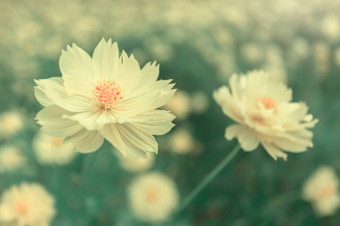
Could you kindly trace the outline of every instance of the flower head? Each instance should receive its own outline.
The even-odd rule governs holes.
[[[24,183],[18,186],[14,186],[10,188],[2,194],[0,206],[0,219],[1,225],[6,224],[10,225],[23,226],[29,225],[40,226],[46,226],[50,225],[50,220],[54,217],[55,213],[54,203],[54,199],[41,185],[37,184],[30,184]]]
[[[153,172],[140,176],[131,183],[129,187],[128,194],[130,206],[137,218],[143,221],[154,222],[162,222],[168,219],[175,210],[178,205],[179,201],[179,197],[177,189],[172,179],[165,175],[161,173],[157,172]]]
[[[173,88],[174,84],[170,84],[171,80],[157,80],[159,72],[159,66],[155,63],[148,63],[141,69],[133,55],[129,56],[123,51],[120,56],[117,44],[102,39],[94,51],[92,58],[75,44],[68,46],[66,51],[62,52],[59,63],[62,77],[55,77],[47,79],[36,80],[35,94],[37,99],[45,108],[37,114],[37,120],[46,134],[57,137],[65,137],[65,142],[70,142],[75,146],[77,151],[85,153],[96,151],[102,144],[105,138],[123,154],[136,158],[146,158],[146,152],[158,152],[158,145],[153,135],[162,135],[168,132],[173,126],[174,116],[168,111],[157,109],[168,103],[175,91]]]
[[[244,151],[250,151],[255,150],[260,142],[272,158],[276,159],[279,157],[286,159],[287,155],[282,151],[295,152],[301,152],[306,151],[307,147],[313,147],[312,139],[313,133],[307,129],[314,127],[318,120],[313,118],[313,116],[307,113],[308,109],[305,103],[301,103],[291,102],[292,98],[292,91],[282,82],[273,80],[269,78],[268,74],[261,71],[253,71],[243,76],[233,75],[229,81],[230,88],[224,86],[215,91],[213,95],[218,104],[222,107],[223,112],[238,123],[227,127],[225,135],[226,139],[230,140],[236,136]]]
[[[13,146],[5,146],[0,149],[0,172],[11,171],[16,170],[20,168],[25,164],[26,160],[24,156],[21,151],[17,148]]]
[[[74,151],[74,146],[70,143],[63,143],[63,138],[53,137],[47,135],[43,133],[39,132],[36,136],[33,142],[34,150],[37,156],[38,161],[42,164],[53,164],[64,165],[70,163],[75,157],[77,153],[77,152]]]
[[[24,122],[23,118],[21,114],[15,111],[10,111],[3,113],[0,117],[0,137],[7,137],[11,136],[15,134],[21,130],[24,124]]]
[[[126,156],[125,157],[119,154],[118,155],[120,165],[124,170],[132,172],[141,172],[149,169],[153,166],[154,162],[154,154],[150,153],[149,152],[147,158],[143,159],[139,159],[133,158]]]
[[[168,109],[175,114],[178,119],[185,119],[190,113],[191,112],[190,97],[185,91],[178,91],[171,100],[166,106],[167,110]]]
[[[320,216],[326,216],[334,214],[337,209],[340,205],[339,180],[333,168],[325,166],[322,166],[317,169],[304,184],[303,189],[303,198],[307,201],[311,202],[313,206],[316,213]]]
[[[186,154],[194,150],[195,144],[194,140],[192,136],[189,131],[183,128],[178,128],[180,129],[177,129],[171,134],[169,139],[170,147],[172,151],[178,154]]]

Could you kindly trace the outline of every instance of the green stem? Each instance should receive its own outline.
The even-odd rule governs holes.
[[[210,173],[209,172],[206,176],[193,191],[190,192],[185,198],[182,203],[179,207],[176,212],[176,216],[196,197],[199,193],[212,179],[216,177],[216,176],[235,156],[239,151],[241,149],[239,144],[217,165]]]

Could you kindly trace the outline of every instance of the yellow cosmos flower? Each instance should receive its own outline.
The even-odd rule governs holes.
[[[23,183],[17,186],[16,185],[11,187],[7,190],[3,192],[1,199],[0,208],[0,225],[8,225],[25,226],[29,225],[40,226],[48,226],[56,213],[55,206],[55,201],[54,197],[49,194],[44,187],[38,184],[34,183],[31,184],[27,183]]]
[[[256,149],[260,143],[261,143],[270,156],[276,160],[279,156],[286,160],[287,154],[282,151],[295,152],[302,152],[313,146],[312,139],[313,133],[308,129],[314,127],[318,120],[313,118],[313,116],[307,113],[308,109],[305,103],[300,103],[292,102],[292,90],[287,87],[283,82],[270,79],[268,75],[261,71],[253,71],[244,76],[232,75],[229,81],[230,88],[223,86],[213,93],[215,101],[222,107],[223,112],[238,123],[227,127],[225,135],[226,139],[230,140],[236,137],[244,151],[252,151]]]
[[[94,51],[92,58],[75,44],[68,46],[66,51],[62,51],[59,63],[62,77],[54,77],[47,79],[36,80],[35,94],[37,99],[45,108],[38,113],[36,119],[46,134],[56,137],[65,137],[64,141],[72,143],[79,152],[86,153],[95,151],[102,145],[104,137],[123,154],[135,158],[146,158],[148,152],[158,153],[158,145],[153,135],[164,135],[175,125],[171,122],[175,117],[168,111],[158,109],[170,101],[175,91],[173,88],[174,84],[170,84],[171,80],[157,80],[159,73],[159,67],[155,62],[147,64],[141,69],[133,55],[129,56],[123,51],[120,56],[117,44],[102,39]]]

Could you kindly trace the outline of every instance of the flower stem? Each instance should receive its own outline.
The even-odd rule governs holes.
[[[216,177],[216,176],[235,156],[239,151],[241,149],[239,143],[219,164],[209,173],[206,176],[199,184],[196,188],[187,195],[179,207],[176,212],[176,216],[196,197],[199,193],[212,179]]]

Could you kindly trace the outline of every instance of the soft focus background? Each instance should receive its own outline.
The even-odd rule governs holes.
[[[224,139],[224,130],[232,121],[223,115],[221,109],[212,99],[212,91],[226,83],[233,73],[244,73],[253,69],[262,69],[279,79],[284,79],[293,90],[294,101],[304,101],[309,105],[311,113],[320,120],[314,130],[314,148],[300,154],[289,154],[287,163],[280,159],[275,161],[262,149],[249,153],[241,152],[177,218],[176,225],[232,225],[236,226],[259,225],[340,225],[340,210],[332,216],[319,218],[315,214],[310,203],[301,200],[301,190],[304,182],[319,165],[333,166],[340,175],[340,116],[340,2],[332,0],[249,0],[245,1],[231,0],[184,0],[160,1],[138,0],[58,1],[0,0],[0,115],[15,116],[14,121],[1,117],[0,148],[13,146],[19,150],[24,159],[20,169],[0,170],[0,193],[12,186],[24,181],[41,183],[56,199],[57,214],[52,222],[52,226],[123,225],[150,225],[135,218],[128,205],[127,188],[133,179],[144,172],[132,172],[121,167],[120,160],[107,142],[97,152],[87,155],[79,154],[68,164],[63,165],[43,164],[38,161],[33,142],[40,127],[33,121],[36,113],[42,108],[35,99],[33,92],[34,80],[60,75],[58,63],[61,50],[73,42],[90,53],[102,37],[111,38],[118,42],[120,48],[135,56],[142,66],[149,61],[157,60],[160,64],[160,78],[173,78],[179,91],[168,107],[177,115],[176,126],[169,134],[158,138],[159,144],[159,153],[149,171],[161,171],[175,180],[181,198],[188,194],[209,171],[236,145],[236,141],[229,142]]]

